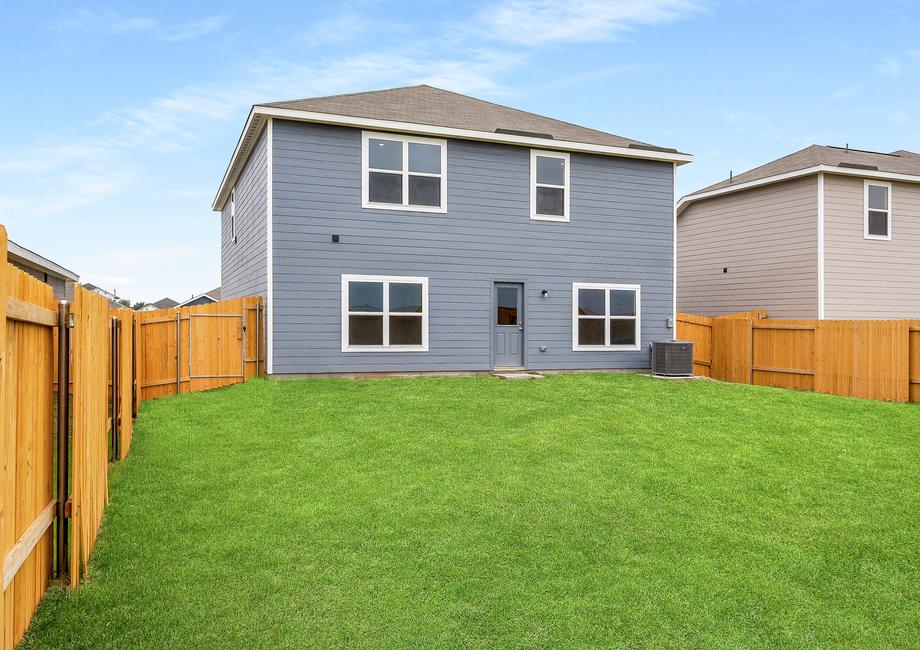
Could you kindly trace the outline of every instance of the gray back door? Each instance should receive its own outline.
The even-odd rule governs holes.
[[[514,283],[496,283],[495,292],[493,344],[494,356],[494,368],[523,368],[523,285]]]

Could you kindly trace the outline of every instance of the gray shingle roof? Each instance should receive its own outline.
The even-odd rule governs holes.
[[[510,132],[517,135],[545,135],[555,139],[590,144],[677,152],[676,151],[524,111],[425,85],[406,87],[350,94],[259,104],[260,106],[316,112],[370,119],[388,120],[486,132]]]
[[[707,192],[821,165],[840,167],[844,169],[863,169],[882,172],[915,175],[920,176],[920,154],[902,150],[889,153],[872,152],[833,146],[812,145],[804,149],[743,173],[693,192],[684,198],[690,198],[702,193]]]

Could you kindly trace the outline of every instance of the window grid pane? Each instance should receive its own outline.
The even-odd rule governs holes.
[[[425,327],[424,284],[419,282],[377,281],[350,280],[347,285],[348,297],[348,345],[357,347],[424,346],[423,331]]]

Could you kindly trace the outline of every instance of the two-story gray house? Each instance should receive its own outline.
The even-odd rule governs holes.
[[[222,297],[263,295],[266,307],[266,367],[269,374],[449,371],[488,371],[499,368],[552,369],[648,369],[650,342],[674,339],[675,291],[675,170],[692,156],[424,85],[389,90],[256,105],[252,109],[212,206],[222,214]]]

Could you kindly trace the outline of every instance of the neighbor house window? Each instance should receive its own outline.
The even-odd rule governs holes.
[[[872,239],[891,240],[891,183],[871,181],[866,180],[865,185],[865,193],[864,202],[865,208],[864,233],[865,239]]]
[[[364,132],[362,156],[363,167],[362,188],[362,207],[432,212],[446,212],[446,141],[432,139]]]
[[[573,350],[639,350],[641,346],[640,339],[640,287],[636,285],[577,283],[573,285]]]
[[[531,150],[531,219],[568,222],[570,220],[569,209],[569,154]]]
[[[236,243],[236,226],[235,219],[236,215],[235,204],[235,189],[232,189],[230,196],[230,205],[229,210],[230,214],[229,218],[230,224],[230,236],[231,242]]]
[[[342,351],[428,351],[428,278],[414,277],[342,275]]]

